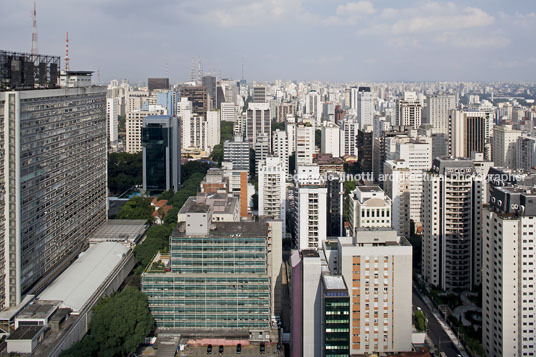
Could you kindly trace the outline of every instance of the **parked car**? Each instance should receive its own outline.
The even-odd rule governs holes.
[[[224,351],[224,347],[225,346],[221,345],[219,347],[219,352],[221,355]]]
[[[212,354],[212,345],[208,345],[207,348],[207,354],[210,354],[208,355]]]
[[[238,344],[236,348],[236,352],[237,354],[241,354],[242,346],[241,344]]]
[[[260,354],[264,354],[265,352],[265,343],[263,342],[261,342],[260,347]]]

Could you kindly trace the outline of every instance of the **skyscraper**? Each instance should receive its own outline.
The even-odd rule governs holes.
[[[368,125],[373,125],[374,111],[374,99],[372,95],[371,91],[369,87],[359,87],[357,97],[357,118],[361,129]]]
[[[1,138],[0,183],[2,187],[0,198],[2,209],[0,236],[0,306],[7,307],[18,305],[24,295],[43,287],[45,281],[52,279],[59,269],[73,259],[87,247],[87,237],[106,220],[106,146],[106,87],[91,86],[91,72],[77,72],[75,76],[84,77],[72,82],[73,87],[57,89],[33,89],[34,82],[23,91],[17,91],[16,79],[7,86],[0,87],[0,120],[4,134]],[[50,66],[43,68],[45,78],[51,78],[57,73]],[[2,66],[6,63],[2,57]]]
[[[395,231],[388,228],[379,228],[374,230],[359,228],[354,237],[344,237],[338,238],[338,263],[339,269],[346,282],[352,282],[349,287],[350,303],[350,355],[363,355],[367,354],[411,351],[412,312],[410,303],[412,298],[412,245],[403,237],[398,237]]]
[[[496,166],[514,169],[516,166],[516,147],[518,138],[522,135],[522,131],[513,129],[511,125],[505,125],[503,126],[498,126],[494,127],[492,141],[493,145],[492,150],[492,155],[493,161]]]
[[[177,117],[169,116],[148,116],[143,119],[143,126],[141,132],[141,139],[143,150],[143,190],[146,192],[161,192],[171,190],[178,190],[180,186],[180,167],[181,151],[179,125]]]
[[[258,133],[262,133],[267,134],[270,139],[271,127],[271,114],[270,107],[269,103],[264,103],[250,102],[248,105],[246,123],[246,137],[251,147],[254,147]]]
[[[415,92],[405,92],[403,98],[399,98],[396,102],[396,120],[395,125],[407,126],[416,129],[421,125],[421,114],[422,106]]]
[[[431,124],[433,134],[443,134],[448,136],[449,132],[449,119],[450,111],[456,108],[456,98],[454,95],[444,94],[437,94],[426,97],[426,105],[423,110],[423,117],[422,119],[423,123]]]
[[[536,292],[534,286],[536,258],[535,254],[536,240],[536,192],[533,187],[513,186],[493,188],[488,205],[484,208],[482,225],[483,237],[482,321],[483,345],[486,356],[532,356],[536,354],[536,306],[534,302]]]
[[[324,122],[321,128],[321,153],[331,154],[335,157],[340,157],[340,130],[339,126],[334,123],[330,122]]]
[[[427,172],[424,177],[423,198],[422,202],[423,242],[422,264],[424,277],[427,282],[439,287],[444,290],[471,289],[479,283],[480,275],[482,244],[480,231],[481,209],[487,193],[486,177],[492,162],[482,161],[482,154],[478,160],[438,158],[434,159],[431,172]]]
[[[458,110],[452,110],[450,116],[451,123],[450,138],[450,155],[456,158],[465,158],[470,157],[474,153],[483,153],[486,160],[491,160],[491,138],[493,134],[493,118],[491,113],[482,111]]]
[[[286,173],[280,158],[275,156],[268,156],[259,162],[258,173],[259,200],[258,203],[259,207],[258,216],[269,216],[283,221],[283,232],[285,232],[286,212]]]
[[[233,166],[233,170],[247,170],[248,174],[250,169],[249,164],[250,164],[249,157],[249,144],[243,140],[241,136],[235,136],[233,140],[228,140],[224,142],[224,161],[232,162]]]

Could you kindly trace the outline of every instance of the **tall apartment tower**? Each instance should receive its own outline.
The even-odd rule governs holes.
[[[311,124],[307,123],[299,123],[296,127],[295,153],[296,167],[303,165],[308,165],[312,164],[313,156],[315,149],[315,132],[314,128]]]
[[[221,119],[222,121],[233,122],[233,123],[237,121],[237,117],[238,115],[237,111],[236,106],[233,102],[225,102],[221,103]]]
[[[279,219],[283,221],[283,232],[285,232],[286,212],[286,173],[280,158],[275,156],[268,156],[263,160],[259,162],[258,175],[259,198],[258,205],[259,207],[258,216],[270,216],[275,219]]]
[[[267,102],[266,93],[266,87],[262,86],[255,86],[253,89],[253,102],[256,103],[265,103]]]
[[[143,125],[141,133],[143,165],[143,191],[148,192],[160,192],[167,191],[171,189],[177,191],[180,186],[181,152],[179,124],[178,118],[173,116],[148,116],[143,119]]]
[[[483,210],[483,242],[482,317],[483,345],[486,356],[534,356],[536,352],[536,306],[534,302],[536,291],[534,285],[536,258],[536,192],[533,187],[514,186],[492,188],[489,203]]]
[[[111,147],[114,148],[118,145],[118,134],[119,129],[118,117],[120,109],[120,99],[117,97],[111,97],[106,99],[106,113],[108,133],[108,141]]]
[[[252,148],[255,144],[257,136],[261,133],[267,134],[270,138],[271,128],[271,118],[270,103],[264,103],[250,102],[248,105],[246,121],[246,137]]]
[[[358,163],[362,173],[371,173],[372,175],[373,169],[373,125],[368,125],[358,130],[357,140],[358,154]]]
[[[494,164],[499,167],[515,169],[516,165],[516,147],[518,138],[522,135],[522,131],[520,130],[513,129],[511,125],[506,125],[502,126],[498,126],[494,127],[492,141],[493,144],[492,149],[492,156]]]
[[[386,228],[378,228],[373,230],[367,229],[358,229],[354,237],[344,237],[338,238],[338,270],[349,284],[348,288],[350,297],[350,355],[366,355],[376,353],[391,353],[411,351],[412,312],[410,303],[412,298],[412,246],[404,237],[398,237],[396,231]]]
[[[536,167],[536,137],[528,135],[521,135],[518,139],[516,147],[516,169],[519,170],[530,171],[531,168]]]
[[[326,153],[331,154],[335,157],[340,157],[340,130],[339,126],[334,123],[330,122],[324,122],[321,128],[321,153]]]
[[[391,228],[392,224],[391,208],[392,202],[390,198],[386,196],[383,190],[379,186],[373,185],[368,186],[359,186],[349,195],[349,221],[352,234],[354,236],[359,228]]]
[[[453,110],[450,115],[451,116],[450,145],[450,155],[456,158],[464,158],[471,157],[473,153],[483,153],[486,160],[491,160],[491,147],[492,145],[491,138],[493,134],[493,118],[492,113],[483,111]]]
[[[259,165],[260,161],[264,160],[269,155],[270,151],[270,140],[268,135],[264,133],[260,133],[257,137],[255,143],[254,150],[255,148],[255,174],[258,175]]]
[[[247,170],[249,174],[250,169],[249,164],[250,164],[249,157],[249,144],[243,140],[241,136],[235,136],[233,140],[228,140],[224,142],[224,161],[232,162],[233,166],[233,170]]]
[[[422,121],[427,124],[431,124],[433,134],[444,134],[445,136],[449,136],[449,119],[450,111],[456,109],[456,99],[455,95],[445,94],[435,94],[427,97],[425,101],[426,105],[423,110],[423,116]]]
[[[405,237],[410,237],[411,188],[412,180],[411,170],[407,161],[403,160],[387,160],[384,164],[384,177],[385,175],[384,186],[385,192],[392,200],[392,227],[397,230],[398,234]]]
[[[289,154],[290,156],[289,148],[289,144],[287,134],[287,132],[276,129],[272,134],[272,151],[275,156],[279,157],[282,163],[285,170],[286,175],[290,174],[289,173]]]
[[[87,237],[106,220],[107,170],[107,155],[106,87],[91,86],[91,72],[66,72],[68,87],[58,88],[56,82],[59,58],[50,56],[46,58],[36,55],[29,62],[30,54],[9,54],[0,51],[0,62],[3,66],[10,60],[29,63],[39,62],[47,65],[31,67],[32,73],[43,75],[33,83],[34,77],[28,77],[27,82],[21,83],[14,70],[6,75],[0,85],[0,122],[4,133],[0,138],[0,308],[13,307],[20,303],[24,296],[40,290],[50,281],[88,245]]]
[[[487,193],[486,176],[493,163],[488,161],[482,161],[481,154],[478,160],[438,158],[434,159],[432,170],[426,173],[424,179],[422,208],[423,234],[423,251],[422,260],[423,274],[426,281],[445,290],[470,289],[479,284],[482,258],[482,245],[480,228],[481,220],[481,211]]]
[[[151,115],[166,115],[167,111],[162,106],[156,106],[155,108],[151,108],[151,110],[136,110],[127,112],[126,119],[126,152],[133,154],[142,151],[141,138],[141,130],[144,118]]]
[[[374,99],[371,91],[369,87],[359,87],[357,97],[357,118],[361,129],[368,125],[373,125],[374,113]]]
[[[357,156],[357,150],[358,152],[357,143],[357,137],[358,133],[359,125],[355,117],[347,117],[343,119],[341,127],[341,137],[340,142],[341,146],[340,155],[343,156]]]
[[[398,136],[387,138],[387,159],[392,160],[406,160],[411,173],[410,190],[410,219],[417,223],[422,221],[421,215],[422,203],[423,173],[431,168],[432,164],[432,144],[430,138],[420,137]]]
[[[405,92],[403,98],[397,99],[396,104],[396,125],[407,126],[416,129],[421,125],[422,106],[415,92]]]
[[[317,249],[322,247],[322,243],[326,240],[327,234],[327,188],[320,180],[320,174],[318,166],[306,166],[302,165],[297,167],[297,175],[298,179],[295,184],[294,195],[294,224],[296,244],[300,250],[309,249]]]

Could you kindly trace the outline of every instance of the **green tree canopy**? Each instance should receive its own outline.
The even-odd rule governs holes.
[[[130,199],[122,206],[117,215],[117,219],[152,219],[152,214],[154,209],[151,205],[152,198],[148,197],[137,196]]]
[[[119,195],[135,185],[142,185],[142,153],[131,154],[123,152],[124,153],[108,153],[108,187],[111,193],[115,195]]]

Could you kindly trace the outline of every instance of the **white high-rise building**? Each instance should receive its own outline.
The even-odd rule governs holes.
[[[493,145],[492,150],[492,155],[493,161],[496,166],[514,169],[516,166],[516,147],[518,138],[522,135],[522,131],[513,129],[511,125],[505,125],[503,126],[498,126],[494,127],[492,141]]]
[[[531,168],[536,166],[536,137],[531,136],[527,135],[521,135],[518,139],[516,147],[516,169],[523,170],[528,172]]]
[[[480,283],[482,258],[482,246],[480,226],[482,204],[486,202],[487,188],[486,176],[493,163],[488,161],[482,161],[482,153],[478,159],[434,159],[431,172],[427,172],[424,179],[422,208],[423,228],[422,268],[425,280],[429,283],[439,287],[444,290],[471,289]]]
[[[314,119],[315,125],[317,126],[321,125],[323,105],[322,107],[321,97],[318,92],[314,91],[310,91],[305,97],[305,114],[311,115]]]
[[[465,158],[470,157],[474,153],[483,153],[487,160],[491,160],[491,138],[493,134],[493,116],[491,112],[461,110],[452,110],[450,116],[451,123],[450,138],[450,155],[456,158]]]
[[[303,123],[299,123],[296,127],[296,141],[295,153],[296,167],[303,165],[307,165],[312,164],[313,156],[315,149],[315,132],[314,127],[310,124]]]
[[[136,110],[127,112],[126,119],[126,152],[131,154],[143,151],[142,150],[141,141],[141,130],[142,126],[143,118],[150,115],[166,115],[166,109],[161,106],[151,106],[151,109],[147,110]]]
[[[119,98],[116,97],[106,98],[106,113],[108,133],[108,142],[112,147],[116,147],[118,142],[118,124],[119,126],[118,119],[120,102]]]
[[[234,102],[222,102],[221,105],[221,120],[223,121],[232,122],[236,122],[237,118],[237,113],[236,106]]]
[[[287,115],[286,131],[287,135],[288,146],[289,152],[289,156],[295,153],[296,147],[296,126],[297,128],[295,117],[292,115]]]
[[[385,195],[384,191],[379,186],[373,185],[368,186],[358,186],[349,196],[349,222],[352,235],[356,234],[358,228],[392,228],[391,217],[391,199]]]
[[[389,150],[386,156],[386,160],[405,160],[409,167],[411,176],[410,185],[410,218],[415,222],[421,222],[422,195],[423,177],[423,173],[431,168],[432,164],[432,144],[430,138],[420,137],[416,137],[412,138],[408,136],[401,135],[393,137],[386,138],[387,145],[386,146]]]
[[[321,153],[325,153],[332,154],[333,157],[340,157],[340,130],[339,126],[334,123],[330,122],[323,122],[321,129]]]
[[[289,174],[289,154],[290,156],[289,148],[289,144],[287,134],[287,132],[276,129],[272,134],[272,151],[275,156],[279,157],[282,163],[284,168],[287,175]]]
[[[387,354],[399,352],[411,351],[412,319],[412,245],[403,237],[398,237],[397,232],[388,228],[381,228],[373,230],[368,229],[364,230],[358,229],[355,236],[338,238],[338,270],[349,284],[348,289],[350,297],[350,355],[367,355],[377,353],[383,353]]]
[[[260,161],[266,159],[266,158],[270,153],[270,140],[268,135],[264,133],[259,133],[256,139],[255,144],[254,151],[255,149],[255,172],[258,173],[259,165]]]
[[[259,201],[258,200],[259,213],[258,211],[259,216],[270,216],[283,221],[283,235],[285,235],[286,209],[286,173],[282,162],[279,157],[273,156],[268,156],[259,162],[258,173]]]
[[[326,240],[327,232],[327,187],[321,183],[320,176],[319,167],[315,165],[302,165],[297,167],[297,175],[298,179],[295,183],[294,196],[294,224],[296,244],[299,250],[310,249],[317,249],[322,247],[322,243]]]
[[[409,127],[416,129],[421,125],[421,121],[422,107],[421,102],[415,92],[405,92],[403,98],[397,99],[396,104],[396,120],[395,125],[401,125]]]
[[[220,132],[221,124],[220,111],[214,110],[207,111],[207,145],[211,153],[215,145],[220,144]]]
[[[347,117],[342,120],[340,146],[341,144],[340,155],[343,156],[357,156],[357,138],[359,127],[356,117]]]
[[[369,87],[359,87],[358,91],[357,100],[357,118],[361,129],[368,125],[373,125],[374,111],[374,99],[371,91]]]
[[[258,133],[266,133],[270,138],[271,128],[271,116],[270,103],[265,103],[249,102],[246,114],[246,138],[252,148],[255,144]]]
[[[384,188],[386,193],[392,200],[392,227],[397,230],[398,234],[402,236],[409,237],[410,233],[410,216],[411,194],[411,170],[407,161],[403,160],[387,160],[384,164]]]
[[[442,94],[428,96],[426,99],[426,105],[423,111],[423,117],[422,119],[423,123],[432,124],[432,134],[440,134],[449,135],[449,117],[450,111],[456,108],[456,95]]]
[[[207,111],[206,117],[195,114],[189,109],[181,109],[180,120],[181,118],[181,137],[182,135],[181,147],[183,150],[192,149],[196,149],[204,151],[209,156],[215,145],[219,144],[220,140],[220,113],[217,111]]]
[[[492,190],[488,206],[484,208],[482,226],[483,237],[482,304],[482,342],[486,356],[536,356],[536,289],[535,285],[536,271],[536,190],[532,187],[515,187],[497,187]]]

